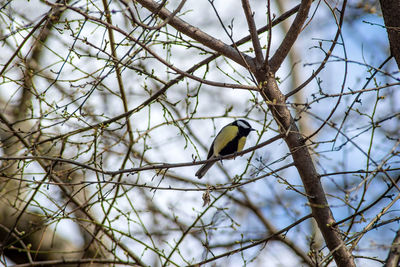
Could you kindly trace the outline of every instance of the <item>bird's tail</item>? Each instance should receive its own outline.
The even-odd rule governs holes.
[[[212,167],[215,162],[208,162],[210,163],[205,163],[196,173],[195,175],[200,179],[205,175],[208,170]]]

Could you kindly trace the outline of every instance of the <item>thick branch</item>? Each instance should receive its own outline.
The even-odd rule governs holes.
[[[274,73],[279,69],[283,61],[287,56],[291,48],[296,40],[302,29],[304,23],[308,15],[309,10],[312,2],[312,0],[303,0],[298,11],[296,16],[290,28],[279,47],[275,53],[269,61],[270,71]]]
[[[163,20],[170,18],[169,24],[177,30],[182,33],[199,42],[205,46],[231,59],[246,68],[249,66],[252,71],[255,71],[255,64],[253,58],[244,54],[239,54],[237,50],[231,46],[226,44],[220,40],[213,37],[204,32],[198,28],[182,20],[175,16],[173,17],[171,16],[171,12],[164,7],[160,9],[159,5],[157,2],[150,0],[138,0],[137,2],[139,3],[150,11],[155,12],[159,10],[158,15]],[[246,61],[244,63],[243,59]]]
[[[380,0],[380,3],[385,24],[387,31],[390,44],[390,48],[391,54],[395,59],[399,68],[400,68],[400,21],[399,17],[400,13],[400,1],[386,0]]]
[[[386,261],[385,267],[394,267],[398,266],[400,259],[400,228],[396,233],[396,235],[393,241],[387,258]]]
[[[341,238],[339,230],[337,226],[332,226],[335,222],[324,192],[323,188],[311,157],[307,148],[303,137],[295,124],[285,103],[285,97],[280,91],[273,74],[268,74],[265,81],[259,80],[263,85],[262,91],[264,99],[268,102],[270,108],[276,121],[280,127],[281,131],[285,136],[284,140],[289,148],[293,158],[294,163],[302,180],[312,211],[313,216],[317,222],[328,248],[333,254],[337,266],[344,266],[348,267],[355,266],[354,260],[351,254],[347,249],[344,242]]]
[[[263,56],[261,46],[258,35],[254,19],[254,13],[252,12],[250,4],[248,0],[242,0],[242,4],[248,25],[253,46],[256,57],[257,64],[261,64],[263,60]]]

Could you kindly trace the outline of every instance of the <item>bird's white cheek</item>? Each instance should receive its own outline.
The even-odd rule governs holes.
[[[242,122],[243,121],[238,121],[237,124],[238,126],[245,129],[249,129],[249,126]]]

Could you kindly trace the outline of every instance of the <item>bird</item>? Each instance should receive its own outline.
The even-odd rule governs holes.
[[[247,137],[251,131],[255,131],[248,122],[242,119],[238,119],[223,127],[217,135],[211,145],[208,154],[207,159],[214,158],[227,155],[236,153],[241,151],[245,144]],[[216,161],[205,163],[195,174],[200,180],[212,166]]]

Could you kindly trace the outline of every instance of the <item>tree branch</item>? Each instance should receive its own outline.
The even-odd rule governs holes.
[[[386,0],[380,0],[381,9],[389,39],[391,55],[396,59],[397,65],[400,69],[400,22],[399,18],[400,12],[400,1]]]
[[[248,0],[242,0],[242,4],[248,25],[251,38],[253,45],[254,51],[256,56],[256,60],[258,65],[261,65],[263,61],[263,54],[261,48],[261,46],[256,27],[254,19],[254,13],[252,12],[250,4]]]
[[[170,25],[180,32],[199,42],[205,46],[231,59],[246,68],[248,65],[252,71],[255,71],[255,63],[253,58],[245,54],[239,54],[236,49],[231,46],[226,44],[220,40],[213,37],[204,32],[198,28],[182,20],[175,16],[171,18],[171,12],[164,7],[160,9],[158,3],[154,1],[150,0],[140,0],[136,1],[153,13],[159,10],[158,16],[164,20],[170,17],[169,25]],[[244,58],[246,62],[243,61],[243,57]]]
[[[337,226],[333,226],[335,222],[318,175],[304,139],[298,129],[285,103],[285,97],[279,90],[277,83],[273,74],[269,73],[265,81],[262,80],[258,82],[263,84],[263,97],[267,102],[277,123],[280,127],[281,131],[285,135],[284,139],[292,155],[296,167],[302,180],[312,212],[313,216],[317,222],[329,250],[333,252],[333,256],[337,265],[349,267],[355,266],[353,257],[346,247],[340,235],[340,232]]]
[[[296,16],[290,28],[279,47],[275,53],[269,61],[270,72],[275,73],[279,69],[283,61],[287,56],[291,48],[296,40],[302,29],[304,23],[308,15],[309,10],[312,2],[312,0],[303,0],[298,11]]]
[[[386,260],[386,264],[383,266],[388,267],[396,267],[399,265],[400,255],[400,228],[396,233],[395,238],[394,238]]]

